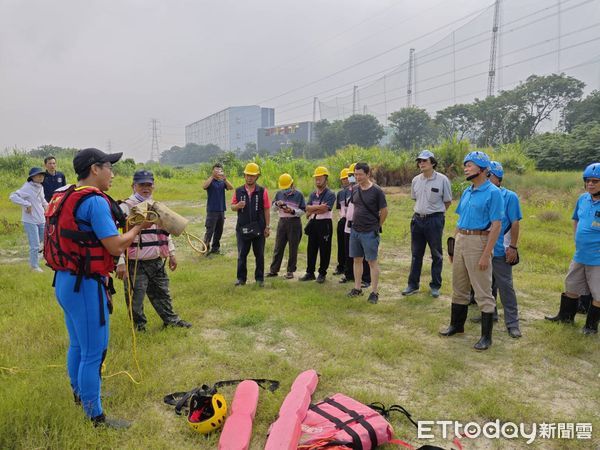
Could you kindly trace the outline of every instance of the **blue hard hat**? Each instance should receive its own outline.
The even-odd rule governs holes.
[[[468,153],[465,157],[463,161],[463,165],[470,161],[472,162],[484,170],[490,166],[490,161],[489,157],[486,153],[479,151],[475,151]]]
[[[489,172],[497,177],[497,178],[502,179],[504,174],[504,171],[502,165],[497,161],[491,161],[490,164],[489,168]]]
[[[152,172],[148,170],[144,169],[139,169],[141,170],[136,171],[133,176],[133,184],[150,183],[154,183],[154,176]]]
[[[31,181],[32,177],[37,175],[45,173],[45,172],[42,168],[36,167],[34,167],[29,170],[27,181]]]
[[[600,179],[600,162],[596,162],[591,164],[586,167],[583,173],[583,179],[585,180],[588,178],[596,178]]]
[[[435,155],[430,150],[424,149],[418,155],[416,159],[417,161],[420,160],[426,160],[431,158],[435,158]]]

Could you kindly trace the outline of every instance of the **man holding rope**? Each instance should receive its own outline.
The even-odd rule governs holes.
[[[173,310],[169,286],[169,280],[165,267],[168,259],[169,269],[173,272],[177,267],[177,260],[175,254],[175,247],[170,235],[154,224],[134,239],[127,252],[128,258],[127,262],[124,254],[120,257],[116,272],[118,278],[124,280],[125,288],[125,297],[128,305],[132,301],[131,309],[136,330],[146,332],[147,319],[144,313],[143,302],[146,293],[154,308],[164,323],[164,327],[172,326],[176,327],[191,328],[191,324],[181,319]],[[151,171],[142,169],[135,172],[132,185],[133,194],[120,205],[125,214],[129,215],[133,207],[144,201],[152,199],[154,188],[154,177]]]

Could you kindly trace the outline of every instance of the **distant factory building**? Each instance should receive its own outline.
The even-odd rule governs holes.
[[[298,122],[300,123],[287,124],[260,128],[257,132],[257,150],[262,151],[267,151],[270,153],[276,153],[282,148],[288,147],[294,142],[300,142],[309,143],[314,140],[314,122]]]
[[[185,127],[186,144],[194,143],[200,145],[214,144],[226,151],[243,151],[248,143],[257,145],[257,129],[274,126],[274,108],[264,108],[256,106],[240,106],[230,107],[191,124]]]

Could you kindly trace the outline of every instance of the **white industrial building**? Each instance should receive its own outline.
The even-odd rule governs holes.
[[[253,106],[237,106],[228,108],[213,114],[185,127],[186,144],[194,143],[200,145],[214,144],[226,151],[243,151],[248,143],[257,144],[257,129],[262,128],[272,127],[274,123],[274,108],[264,108],[255,105]]]

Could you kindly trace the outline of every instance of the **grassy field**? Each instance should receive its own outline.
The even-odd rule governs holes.
[[[233,234],[235,215],[228,212],[222,256],[208,258],[195,255],[183,240],[178,239],[180,266],[170,277],[176,312],[194,324],[194,328],[162,330],[160,320],[146,301],[149,330],[137,338],[137,356],[141,369],[141,384],[133,384],[125,374],[103,380],[104,407],[108,414],[133,420],[134,427],[122,432],[93,429],[73,403],[64,362],[68,340],[62,314],[51,287],[52,273],[30,274],[26,261],[27,250],[18,207],[8,202],[8,193],[21,182],[13,179],[0,180],[0,366],[14,370],[0,370],[0,448],[125,448],[129,449],[216,448],[218,435],[203,437],[188,430],[185,420],[161,402],[164,394],[222,380],[248,377],[280,379],[282,387],[274,393],[261,392],[251,448],[262,449],[269,424],[275,420],[280,405],[297,373],[312,367],[321,375],[314,402],[339,391],[365,402],[400,403],[418,420],[503,421],[531,423],[592,422],[594,440],[539,439],[530,446],[523,440],[463,440],[464,449],[549,448],[587,449],[600,447],[600,355],[597,336],[585,339],[579,332],[585,318],[578,316],[576,328],[545,323],[543,313],[555,313],[573,248],[570,213],[581,188],[579,173],[539,173],[508,177],[508,186],[516,188],[523,198],[521,261],[514,271],[524,337],[518,341],[509,338],[501,323],[494,329],[494,344],[489,351],[479,353],[471,348],[479,337],[480,326],[467,322],[465,335],[443,340],[436,332],[450,321],[451,267],[445,260],[443,295],[437,300],[428,296],[429,259],[425,265],[421,293],[405,299],[400,294],[406,283],[410,263],[409,226],[412,204],[403,188],[388,189],[390,215],[384,231],[381,250],[382,284],[379,305],[344,297],[348,288],[331,275],[325,284],[299,284],[298,280],[269,279],[262,290],[252,284],[234,289],[236,252]],[[202,236],[205,199],[199,179],[159,180],[155,197],[191,219],[190,231]],[[138,380],[132,353],[131,332],[121,291],[116,298],[105,374],[128,370]],[[397,437],[417,445],[416,430],[398,415],[391,418]],[[116,177],[111,195],[121,199],[129,194],[129,179]],[[457,217],[452,212],[447,217],[446,235],[452,232]],[[302,241],[298,276],[304,267],[306,240]],[[270,262],[274,239],[267,242],[266,265]],[[437,438],[436,444],[451,449],[451,441]],[[221,390],[230,401],[234,387]]]

